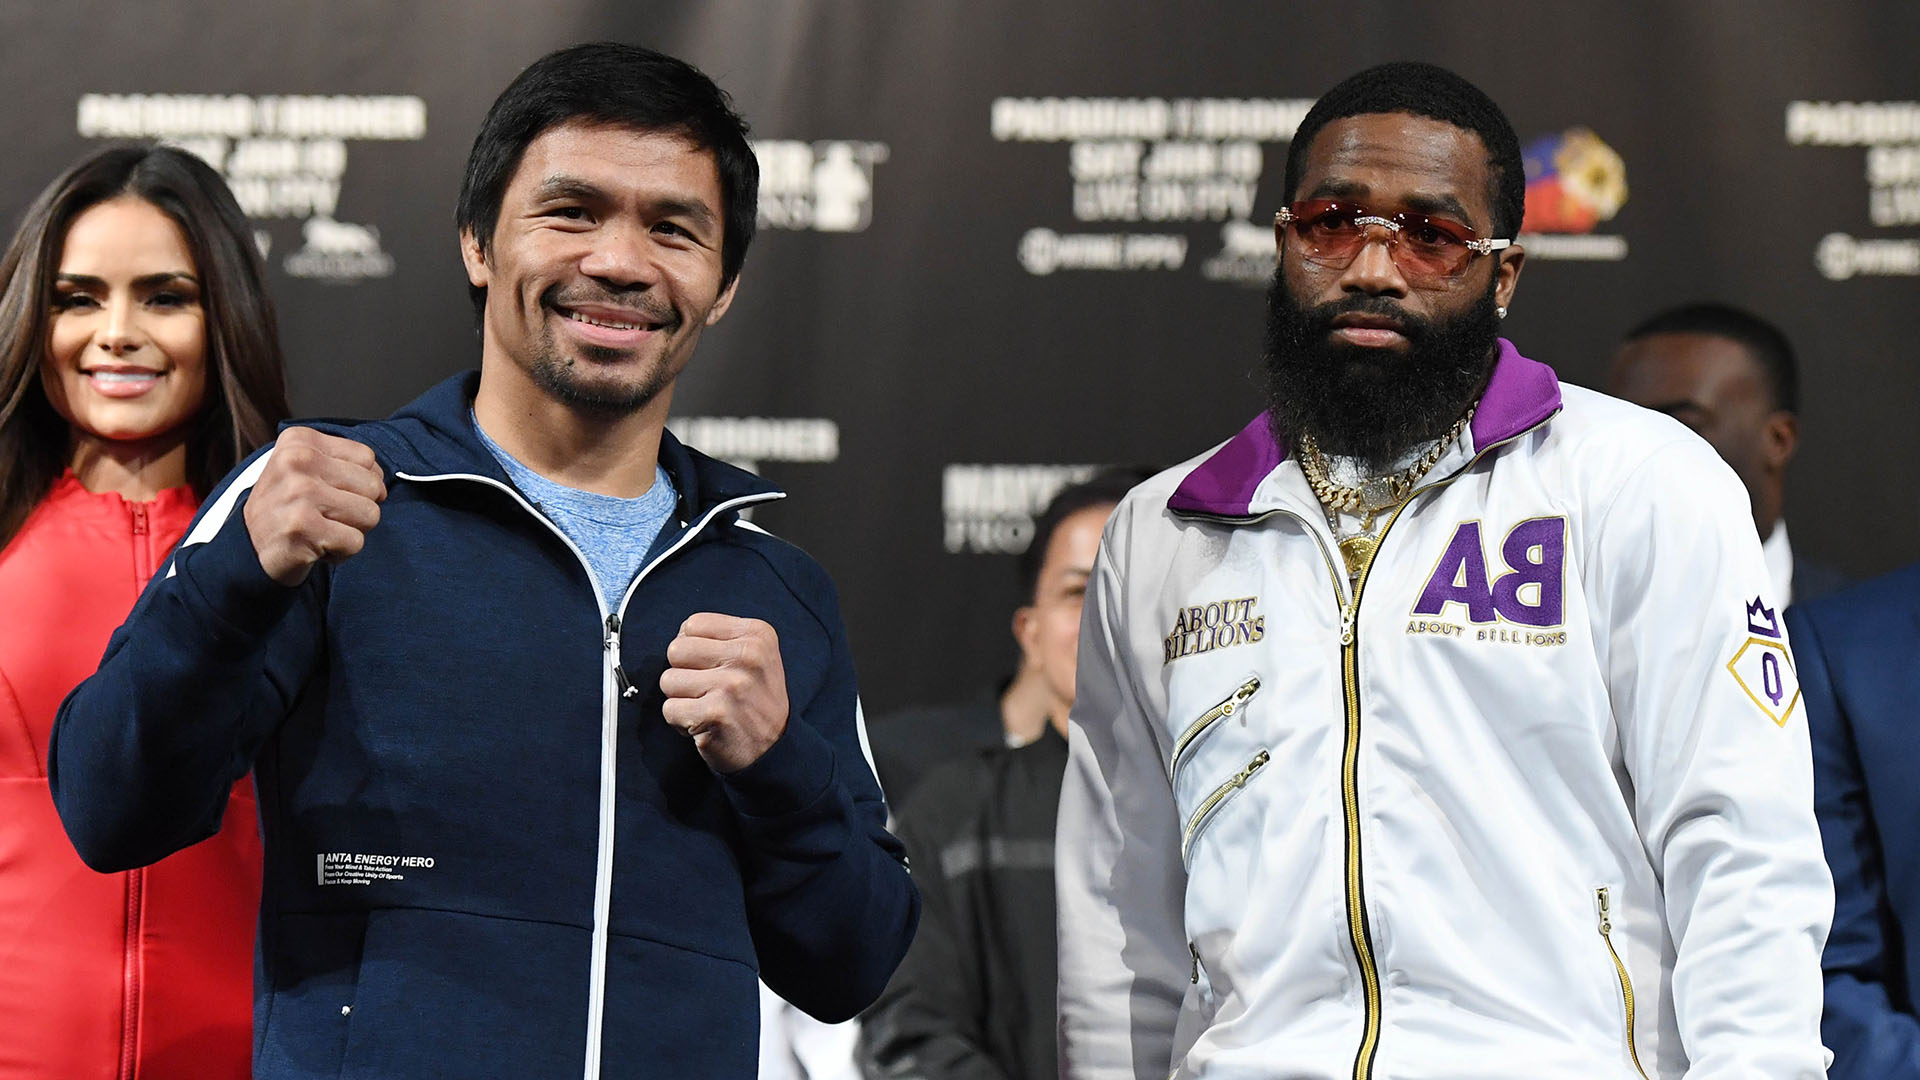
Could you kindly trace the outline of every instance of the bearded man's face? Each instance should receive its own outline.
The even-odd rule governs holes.
[[[1411,238],[1379,221],[1420,214],[1480,237],[1494,237],[1492,202],[1495,184],[1480,136],[1442,121],[1403,113],[1381,113],[1334,119],[1312,136],[1294,196],[1298,200],[1331,200],[1365,209],[1366,239],[1346,262],[1311,253],[1298,227],[1278,226],[1279,262],[1270,291],[1264,375],[1276,436],[1289,443],[1309,432],[1326,452],[1363,459],[1382,472],[1408,451],[1446,433],[1483,390],[1497,354],[1498,308],[1510,302],[1525,253],[1518,247],[1471,256],[1448,274],[1420,266]]]

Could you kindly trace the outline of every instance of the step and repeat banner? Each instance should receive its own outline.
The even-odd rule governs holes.
[[[1722,298],[1761,311],[1786,329],[1803,361],[1802,451],[1790,473],[1788,516],[1798,548],[1861,576],[1920,558],[1920,354],[1920,7],[1907,0],[1811,5],[1789,0],[1671,3],[1102,3],[1095,0],[714,0],[699,3],[481,0],[184,2],[139,8],[91,1],[1,11],[0,209],[9,222],[64,164],[106,140],[167,138],[221,168],[254,222],[273,273],[298,413],[380,416],[479,355],[451,221],[465,153],[487,105],[518,69],[553,47],[598,38],[639,42],[689,58],[727,87],[752,125],[762,169],[761,226],[733,309],[680,380],[673,429],[687,442],[760,471],[792,492],[757,521],[812,551],[838,579],[870,711],[977,694],[1011,666],[1010,615],[1019,598],[1013,559],[1052,492],[1104,463],[1173,464],[1230,435],[1261,407],[1254,380],[1288,139],[1317,94],[1357,68],[1395,58],[1427,59],[1459,70],[1504,105],[1527,148],[1528,265],[1505,333],[1571,381],[1595,386],[1621,333],[1657,308]]]

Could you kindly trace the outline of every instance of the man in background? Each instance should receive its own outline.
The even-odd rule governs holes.
[[[1750,312],[1722,303],[1697,303],[1662,311],[1633,328],[1614,356],[1606,390],[1610,394],[1675,417],[1704,438],[1734,470],[1748,490],[1769,573],[1783,606],[1801,602],[1837,589],[1847,581],[1839,571],[1800,556],[1791,546],[1783,515],[1785,471],[1798,446],[1798,373],[1792,345],[1778,328]]]
[[[1816,813],[1835,888],[1835,917],[1822,962],[1826,990],[1821,1036],[1835,1056],[1827,1075],[1834,1080],[1912,1080],[1920,1077],[1920,1014],[1912,994],[1920,978],[1920,851],[1909,837],[1920,816],[1920,752],[1914,740],[1914,702],[1920,695],[1920,568],[1919,564],[1814,601],[1797,604],[1787,615],[1811,739]]]
[[[887,989],[863,1019],[859,1061],[870,1080],[1039,1080],[1056,1075],[1055,988],[1054,821],[1068,748],[1064,736],[1074,691],[1082,601],[1106,520],[1128,490],[1151,475],[1147,470],[1114,469],[1059,492],[1036,522],[1034,539],[1022,561],[1031,596],[1013,620],[1025,670],[1038,672],[1052,699],[1039,732],[1025,745],[975,751],[934,769],[898,811],[897,826],[921,887],[925,907],[915,941]]]
[[[995,748],[1024,746],[1042,737],[1053,716],[1064,717],[1072,703],[1078,606],[1071,626],[1052,625],[1039,601],[1051,533],[1060,524],[1049,509],[1036,521],[1034,538],[1018,556],[1018,573],[1025,602],[1013,612],[1011,630],[1020,651],[1019,667],[998,688],[961,703],[909,707],[871,721],[869,735],[877,771],[891,806],[903,805],[927,775],[945,763]],[[1132,477],[1135,483],[1149,475],[1144,469],[1113,469],[1107,479]],[[1051,505],[1060,505],[1058,493]]]

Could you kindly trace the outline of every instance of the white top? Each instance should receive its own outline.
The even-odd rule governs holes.
[[[1180,514],[1168,500],[1200,458],[1135,488],[1112,514],[1089,588],[1058,823],[1059,1001],[1064,1075],[1080,1080],[1347,1079],[1364,1055],[1377,1079],[1530,1080],[1547,1077],[1815,1080],[1824,1075],[1821,958],[1834,898],[1814,814],[1807,728],[1745,489],[1713,450],[1673,419],[1563,383],[1561,412],[1463,470],[1450,458],[1384,533],[1356,611],[1322,510],[1293,459],[1259,478],[1242,512]]]
[[[859,1028],[857,1021],[827,1024],[812,1018],[781,998],[762,983],[760,987],[761,1013],[761,1034],[759,1080],[859,1080],[854,1054]]]

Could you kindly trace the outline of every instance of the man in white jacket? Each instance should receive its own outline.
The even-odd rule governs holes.
[[[1335,86],[1306,117],[1289,152],[1268,332],[1269,409],[1223,445],[1138,487],[1113,515],[1088,595],[1058,834],[1061,1052],[1067,1078],[1730,1078],[1821,1078],[1821,955],[1833,898],[1812,809],[1807,735],[1784,631],[1740,483],[1707,445],[1670,418],[1567,385],[1497,335],[1522,267],[1523,166],[1515,133],[1496,105],[1460,77],[1426,64],[1389,64]]]

